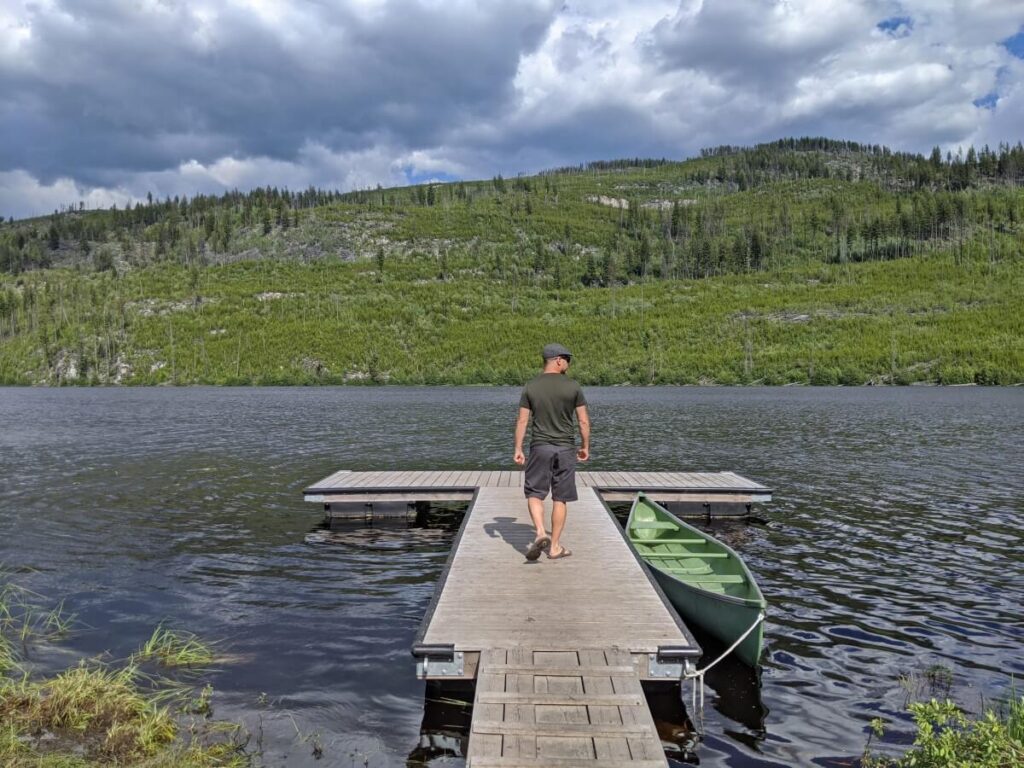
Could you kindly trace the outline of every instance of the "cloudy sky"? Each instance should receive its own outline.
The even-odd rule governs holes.
[[[22,217],[83,200],[89,208],[140,199],[266,185],[347,189],[436,179],[483,178],[622,156],[688,157],[706,145],[751,143],[794,135],[827,135],[918,151],[1024,140],[1024,0],[604,0],[555,2],[520,0],[0,0],[0,215]]]

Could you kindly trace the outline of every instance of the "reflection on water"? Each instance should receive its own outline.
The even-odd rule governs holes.
[[[509,450],[518,394],[515,389],[512,388],[0,390],[0,558],[29,589],[66,601],[83,627],[65,646],[76,653],[127,657],[163,621],[220,642],[230,661],[211,676],[216,714],[261,729],[269,764],[402,766],[421,742],[425,688],[415,680],[409,649],[451,545],[459,511],[440,524],[321,526],[322,508],[301,501],[301,488],[337,469],[511,469]],[[1021,569],[1024,432],[1024,389],[773,389],[618,388],[588,390],[594,428],[592,469],[732,470],[774,487],[776,501],[757,509],[768,525],[723,524],[715,531],[744,555],[770,603],[760,690],[746,673],[724,667],[710,675],[699,762],[712,766],[839,765],[862,753],[870,718],[883,716],[897,738],[910,732],[898,676],[942,665],[953,670],[951,693],[970,708],[1007,690],[1011,676],[1024,677],[1024,574]],[[675,743],[686,744],[686,719],[677,697],[662,722]],[[314,757],[313,742],[323,745],[323,761]],[[432,764],[459,763],[452,755]]]

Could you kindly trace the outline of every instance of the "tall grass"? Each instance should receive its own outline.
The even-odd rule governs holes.
[[[211,665],[214,660],[213,646],[199,639],[196,635],[188,632],[171,630],[161,625],[155,629],[151,636],[135,656],[140,661],[155,661],[167,667],[205,667]]]
[[[43,598],[6,580],[0,587],[0,764],[7,768],[95,768],[112,765],[140,768],[195,768],[217,766],[240,768],[252,762],[243,749],[244,733],[238,725],[208,721],[212,688],[205,686],[196,700],[192,696],[195,686],[165,679],[152,679],[139,666],[148,660],[169,667],[203,667],[213,662],[213,650],[194,635],[158,627],[139,653],[121,665],[84,660],[61,672],[40,677],[31,675],[23,662],[31,645],[51,641],[68,633],[72,621],[61,603],[49,610],[40,607]],[[183,712],[197,715],[184,731]]]

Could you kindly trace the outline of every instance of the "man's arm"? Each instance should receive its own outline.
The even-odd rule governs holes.
[[[531,412],[529,408],[520,406],[519,412],[515,428],[514,449],[514,462],[521,465],[525,463],[525,456],[523,452],[523,444]]]
[[[589,457],[590,433],[590,424],[587,406],[583,405],[576,407],[576,413],[581,437],[582,445],[577,454],[577,458],[581,461],[586,461]]]

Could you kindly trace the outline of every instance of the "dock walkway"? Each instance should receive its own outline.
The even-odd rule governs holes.
[[[665,765],[662,749],[640,686],[641,677],[681,678],[683,661],[698,659],[700,649],[632,552],[619,525],[590,487],[581,488],[579,501],[571,503],[563,542],[574,554],[564,559],[527,561],[523,554],[534,537],[521,487],[480,487],[466,518],[422,628],[419,647],[428,653],[450,648],[452,662],[461,657],[464,672],[468,655],[475,659],[477,685],[467,766],[587,765],[618,764]],[[428,660],[424,676],[434,677]]]
[[[523,556],[534,536],[523,493],[521,471],[452,471],[434,472],[337,472],[304,491],[307,500],[327,505],[387,501],[471,500],[413,648],[419,678],[477,681],[467,760],[467,768],[609,766],[665,767],[667,763],[640,685],[642,680],[678,681],[700,655],[700,648],[639,559],[604,500],[632,497],[639,490],[696,500],[718,499],[758,501],[770,499],[770,489],[731,473],[579,472],[579,500],[569,504],[568,520],[562,543],[574,553],[565,559],[528,561]]]

